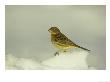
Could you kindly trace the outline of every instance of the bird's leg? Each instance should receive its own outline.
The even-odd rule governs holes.
[[[59,53],[58,51],[54,53],[55,56],[60,54]]]
[[[63,52],[67,52],[65,49]]]
[[[56,52],[55,51],[54,56],[58,55],[62,52],[63,53],[67,52],[67,50],[60,50]]]
[[[59,50],[53,55],[57,56],[55,55],[61,55],[59,54],[63,51],[61,50]]]
[[[63,53],[67,52],[67,49],[66,49],[62,51],[65,52]]]

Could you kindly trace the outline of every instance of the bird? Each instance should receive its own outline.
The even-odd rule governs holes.
[[[54,46],[60,50],[58,51],[62,51],[65,52],[70,49],[73,48],[80,48],[87,51],[91,51],[87,49],[80,46],[76,44],[67,37],[62,33],[61,32],[57,27],[52,27],[48,30],[51,34],[51,41]],[[59,56],[59,52],[56,52],[55,55],[58,54]]]

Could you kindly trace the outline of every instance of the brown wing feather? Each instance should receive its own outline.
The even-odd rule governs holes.
[[[64,45],[67,46],[65,45],[70,46],[75,46],[77,44],[74,43],[63,34],[61,33],[57,35],[56,38],[57,41],[56,42],[61,45]]]

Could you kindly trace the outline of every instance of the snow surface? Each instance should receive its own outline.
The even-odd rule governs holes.
[[[89,53],[85,51],[79,51],[75,52],[70,52],[60,53],[60,55],[58,55],[49,59],[46,60],[41,63],[48,66],[47,70],[48,69],[50,68],[51,69],[88,69],[88,64],[87,66],[86,60],[87,56]]]
[[[47,70],[52,69],[74,69],[72,70],[77,69],[88,69],[90,68],[91,71],[92,68],[95,69],[94,67],[90,67],[88,68],[88,66],[86,60],[86,59],[89,54],[89,52],[85,51],[81,50],[83,51],[66,52],[64,53],[59,53],[59,55],[54,56],[48,59],[44,60],[40,62],[37,61],[37,60],[25,58],[21,58],[15,57],[16,56],[10,54],[6,55],[6,69],[26,69],[35,70],[40,69],[38,70],[45,69]]]
[[[42,65],[38,62],[36,60],[24,58],[18,58],[10,54],[8,55],[6,55],[6,69],[33,69],[31,70],[38,69],[42,69]]]

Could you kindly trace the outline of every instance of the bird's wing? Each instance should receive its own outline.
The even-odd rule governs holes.
[[[61,33],[59,36],[57,43],[61,45],[64,45],[67,46],[65,45],[70,46],[75,46],[77,44],[74,43],[63,34]]]

